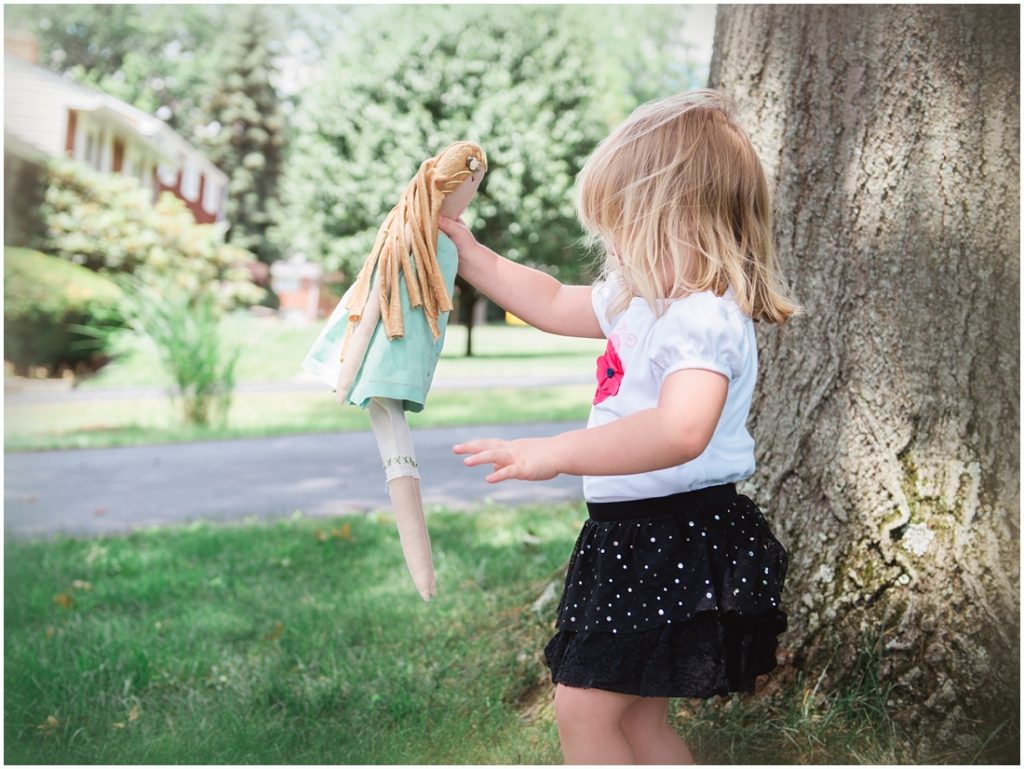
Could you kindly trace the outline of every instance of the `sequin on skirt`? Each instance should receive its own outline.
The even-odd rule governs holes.
[[[556,633],[543,650],[554,682],[652,696],[710,697],[736,691],[753,691],[756,677],[774,669],[778,635],[787,629],[787,616],[781,607],[781,595],[788,566],[788,554],[755,504],[729,483],[660,498],[610,503],[588,503],[589,514],[576,541],[557,612]]]

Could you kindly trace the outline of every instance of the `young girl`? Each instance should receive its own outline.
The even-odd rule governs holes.
[[[781,323],[802,310],[786,294],[772,243],[770,194],[761,164],[747,136],[733,119],[731,101],[716,91],[701,89],[644,104],[596,148],[578,177],[578,213],[591,245],[601,245],[605,255],[602,279],[592,286],[565,286],[547,274],[507,260],[477,242],[461,220],[441,219],[441,227],[458,246],[460,273],[493,301],[537,328],[559,334],[609,340],[597,363],[597,386],[587,427],[545,439],[473,440],[453,447],[468,465],[492,464],[488,481],[550,479],[562,472],[581,476],[589,514],[575,544],[557,614],[557,632],[543,650],[555,684],[555,707],[562,749],[567,763],[693,763],[692,755],[667,722],[669,697],[709,698],[735,691],[753,692],[755,677],[774,669],[778,635],[788,627],[780,602],[789,556],[752,500],[736,491],[735,483],[755,470],[754,442],[746,427],[758,366],[753,320]]]

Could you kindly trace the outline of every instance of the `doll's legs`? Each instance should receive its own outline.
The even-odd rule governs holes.
[[[383,397],[370,398],[368,409],[372,428],[376,439],[388,482],[401,477],[419,478],[418,466],[415,457],[411,434],[401,402],[395,399]]]
[[[672,727],[667,718],[669,697],[642,697],[628,706],[621,720],[622,728],[634,752],[637,762],[643,764],[695,764],[694,758],[686,745]]]
[[[391,398],[371,398],[368,408],[372,426],[386,473],[388,490],[395,513],[402,548],[414,583],[424,600],[437,593],[430,542],[425,520],[420,489],[419,474],[409,428],[401,402]]]
[[[624,731],[622,721],[627,709],[641,698],[637,696],[593,688],[579,688],[557,684],[554,701],[560,740],[565,764],[631,764],[636,762],[636,755]]]

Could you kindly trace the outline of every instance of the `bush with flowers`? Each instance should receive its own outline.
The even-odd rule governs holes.
[[[246,263],[254,259],[252,253],[225,242],[223,224],[197,224],[185,204],[169,192],[164,192],[154,205],[150,202],[151,192],[141,187],[135,179],[115,174],[101,174],[79,163],[67,160],[54,160],[49,163],[48,182],[42,213],[45,230],[42,242],[34,244],[42,251],[102,273],[126,273],[153,284],[169,280],[190,291],[210,289],[222,310],[255,304],[263,299],[266,290],[252,284]]]

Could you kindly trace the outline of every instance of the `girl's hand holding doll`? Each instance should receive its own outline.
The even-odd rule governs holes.
[[[439,227],[454,243],[458,252],[460,259],[471,258],[473,249],[479,247],[479,244],[470,230],[461,217],[453,219],[440,214],[439,219]]]
[[[456,245],[459,259],[458,272],[467,281],[497,304],[537,329],[551,333],[588,338],[603,338],[603,333],[591,308],[591,286],[565,286],[552,276],[533,268],[507,260],[477,241],[461,218],[455,219],[439,216],[439,227]]]

